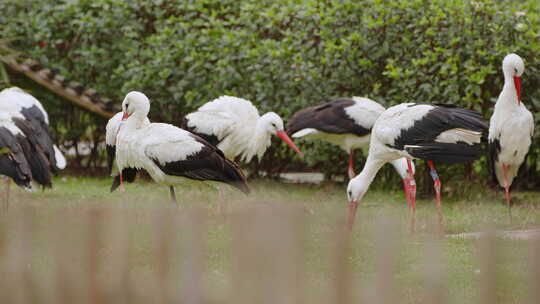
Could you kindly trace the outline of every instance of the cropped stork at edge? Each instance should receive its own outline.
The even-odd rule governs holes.
[[[0,93],[0,173],[11,179],[18,185],[26,189],[33,189],[32,184],[36,183],[44,188],[52,188],[52,174],[66,167],[66,160],[54,143],[49,128],[49,119],[47,113],[39,101],[28,93],[16,87],[4,89]],[[5,203],[8,207],[9,198],[10,180],[6,178]]]

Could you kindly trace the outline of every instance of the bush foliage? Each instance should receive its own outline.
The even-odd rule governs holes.
[[[488,120],[503,83],[501,61],[508,52],[516,52],[526,60],[526,71],[523,80],[524,103],[536,114],[540,108],[540,5],[537,0],[512,1],[499,0],[361,0],[277,0],[242,1],[230,0],[162,0],[140,1],[108,0],[9,0],[1,2],[0,36],[20,38],[14,46],[47,65],[59,68],[62,73],[120,101],[128,90],[144,91],[153,101],[151,117],[155,120],[178,122],[182,116],[204,103],[224,94],[239,96],[253,101],[262,112],[276,111],[286,119],[296,110],[338,97],[367,96],[387,106],[413,101],[450,103],[480,111]],[[302,145],[307,152],[304,160],[299,159],[283,145],[274,146],[259,165],[266,168],[317,168],[331,174],[345,174],[346,155],[334,147],[318,143]],[[528,161],[527,176],[538,176],[538,131]],[[469,171],[456,166],[455,175],[486,174],[480,162]],[[83,128],[103,131],[103,120],[91,118]],[[65,115],[61,106],[51,114],[59,120]],[[59,105],[50,95],[42,96],[46,103]],[[69,138],[59,125],[63,138]]]

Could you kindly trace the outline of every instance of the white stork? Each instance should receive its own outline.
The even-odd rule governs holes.
[[[8,177],[10,178],[18,185],[28,190],[32,189],[31,181],[34,181],[44,187],[51,187],[51,175],[49,163],[46,156],[43,151],[30,124],[22,117],[17,117],[18,113],[11,113],[0,110],[0,174],[6,176],[5,183],[5,203],[7,207],[9,200],[9,194],[10,186]]]
[[[353,166],[354,162],[354,149],[365,148],[369,147],[370,136],[371,130],[377,119],[385,110],[383,106],[376,102],[370,99],[361,97],[353,97],[352,99],[344,98],[337,99],[323,104],[306,108],[296,112],[288,121],[286,131],[294,138],[304,138],[310,140],[314,140],[318,139],[329,142],[338,146],[349,154],[349,160],[348,175],[351,180],[355,175]],[[407,199],[409,198],[407,191],[410,181],[408,177],[407,166],[407,162],[405,158],[390,161],[402,179]],[[411,164],[414,174],[414,166],[412,162]]]
[[[241,156],[241,161],[248,162],[255,156],[260,160],[271,143],[271,135],[275,134],[297,152],[301,153],[284,130],[283,122],[279,115],[273,112],[269,112],[261,116],[251,102],[247,100],[230,96],[222,96],[201,106],[196,112],[191,113],[186,116],[182,124],[184,128],[198,135],[217,147],[224,152],[225,156],[230,159],[234,159],[238,156]]]
[[[521,76],[524,71],[524,64],[522,59],[516,54],[509,54],[504,58],[502,67],[504,76],[504,87],[497,100],[493,114],[490,119],[489,138],[489,147],[491,168],[495,179],[505,190],[505,197],[510,213],[511,203],[509,189],[514,179],[517,175],[519,167],[523,162],[531,144],[534,128],[534,120],[532,115],[521,101]]]
[[[347,192],[349,203],[349,227],[352,228],[357,207],[380,168],[387,162],[405,157],[409,163],[414,158],[426,160],[431,170],[431,175],[434,181],[439,218],[439,222],[442,228],[442,215],[440,197],[441,184],[433,162],[437,162],[450,164],[471,161],[476,159],[482,154],[481,140],[488,127],[479,114],[473,111],[442,105],[415,103],[406,103],[391,107],[381,114],[373,126],[367,160],[361,173],[349,182]],[[416,185],[412,182],[409,191],[412,200],[413,224],[414,222]],[[411,169],[409,178],[414,179]]]
[[[64,169],[67,163],[65,157],[54,143],[49,128],[49,118],[47,113],[40,102],[36,98],[17,87],[11,87],[0,91],[0,111],[18,113],[28,120],[37,134],[36,135],[44,149],[53,171]]]
[[[117,167],[115,162],[116,148],[116,144],[117,136],[121,126],[125,122],[122,120],[123,112],[118,112],[111,118],[109,120],[106,126],[106,131],[105,140],[108,160],[108,164],[109,174],[114,177],[113,183],[110,190],[112,192],[120,185],[125,181],[130,183],[134,181],[136,177],[137,171],[135,168],[125,168],[121,173],[117,172]],[[144,121],[143,125],[146,126],[150,124],[150,122],[147,117]],[[121,190],[123,191],[123,187]]]
[[[169,124],[159,123],[145,124],[150,107],[150,103],[147,97],[142,93],[133,91],[127,94],[122,104],[124,122],[119,131],[116,143],[116,162],[120,173],[126,168],[142,169],[146,170],[155,182],[170,185],[171,201],[176,202],[173,185],[184,184],[190,180],[223,182],[233,186],[246,193],[250,192],[243,173],[235,163],[225,158],[224,153],[203,139],[189,132]]]
[[[31,189],[31,183],[32,176],[30,168],[20,142],[25,140],[25,136],[19,128],[15,124],[7,113],[4,112],[0,112],[0,174],[4,175],[14,180],[17,185],[29,190]],[[6,196],[10,195],[6,190]],[[6,183],[8,187],[10,185]]]

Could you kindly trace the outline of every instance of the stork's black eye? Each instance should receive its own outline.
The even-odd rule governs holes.
[[[125,109],[127,110],[129,106],[129,105],[127,102],[125,105]]]
[[[514,68],[515,72],[515,74],[518,74],[518,69],[516,68]]]
[[[349,190],[348,192],[348,196],[351,197],[352,195],[352,191]]]

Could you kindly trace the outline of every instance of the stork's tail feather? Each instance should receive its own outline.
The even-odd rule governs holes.
[[[134,182],[137,174],[138,170],[134,168],[123,168],[122,173],[123,181],[126,182],[130,183]],[[110,192],[114,192],[120,185],[120,176],[119,174],[114,177],[114,179],[110,189]]]
[[[225,158],[226,163],[229,167],[226,170],[228,177],[225,181],[226,183],[231,185],[238,189],[244,193],[249,194],[251,190],[247,184],[246,178],[241,168],[235,162]]]
[[[17,139],[21,146],[31,171],[33,179],[39,184],[44,187],[51,188],[52,186],[52,167],[47,157],[46,149],[47,151],[47,140],[43,138],[40,138],[32,128],[30,123],[21,119],[13,119],[16,126],[22,131],[24,135],[17,135]]]
[[[6,155],[0,155],[0,172],[1,174],[11,178],[18,186],[25,188],[31,188],[31,173],[29,170],[27,162],[23,160],[23,163],[18,163],[17,160],[13,158]],[[22,168],[21,166],[25,166],[27,168]]]
[[[482,146],[479,144],[471,145],[464,143],[440,143],[436,142],[436,143],[417,145],[419,146],[404,146],[405,150],[411,155],[416,158],[425,159],[438,163],[452,164],[473,161],[479,158],[483,152]]]
[[[50,169],[50,164],[46,158],[44,154],[39,147],[31,147],[29,143],[25,143],[23,146],[24,153],[30,167],[33,179],[36,182],[40,185],[46,188],[52,188],[52,173]]]

